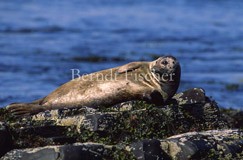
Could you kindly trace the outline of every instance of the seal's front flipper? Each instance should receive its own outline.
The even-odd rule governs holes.
[[[159,106],[164,105],[164,99],[160,92],[156,90],[152,91],[154,92],[148,93],[144,93],[143,96],[143,100],[144,100],[148,103],[157,105]]]
[[[119,74],[127,72],[132,71],[136,69],[140,68],[143,63],[144,62],[132,62],[130,63],[129,63],[118,68],[117,73]]]
[[[27,116],[39,113],[40,112],[44,111],[44,108],[41,106],[37,104],[27,103],[15,103],[8,105],[6,108],[8,111],[9,112],[13,115],[18,117]]]

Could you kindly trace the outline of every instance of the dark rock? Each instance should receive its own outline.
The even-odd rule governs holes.
[[[9,133],[8,129],[4,124],[3,122],[0,122],[0,157],[4,155],[5,153],[9,151],[13,148],[13,144],[10,133]]]
[[[222,119],[228,124],[230,128],[239,128],[243,129],[243,112],[242,110],[238,110],[230,108],[226,109],[228,108],[222,108],[220,109],[221,113]]]
[[[65,135],[65,132],[66,130],[64,126],[47,125],[45,126],[30,126],[19,129],[16,129],[19,131],[26,134],[31,134],[36,135],[47,138],[52,137],[56,137]]]
[[[113,123],[115,119],[113,115],[111,114],[102,113],[98,113],[96,114],[90,114],[85,116],[84,125],[85,128],[90,130],[93,131],[103,131],[113,126],[115,124]]]
[[[190,89],[180,93],[176,94],[173,98],[174,99],[177,101],[178,105],[183,105],[198,104],[196,103],[202,104],[206,102],[207,97],[205,95],[205,91],[201,88],[192,88],[194,89]]]
[[[169,155],[166,154],[162,149],[160,145],[161,145],[160,141],[158,140],[152,139],[154,140],[145,140],[135,143],[131,144],[131,150],[135,156],[137,160],[165,160],[170,159]]]
[[[76,142],[77,141],[76,138],[68,137],[65,135],[66,136],[62,136],[52,137],[48,138],[50,142],[53,142],[55,144],[67,144],[65,143],[71,144]]]

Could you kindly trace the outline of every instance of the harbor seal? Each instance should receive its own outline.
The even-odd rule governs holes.
[[[7,110],[15,116],[26,116],[35,114],[47,110],[69,108],[91,107],[96,108],[100,106],[112,106],[124,102],[134,100],[141,100],[158,105],[162,105],[177,92],[180,81],[180,73],[181,75],[180,65],[174,56],[164,56],[150,62],[132,62],[119,67],[108,69],[82,76],[76,78],[62,85],[45,97],[30,103],[13,103],[7,106]]]

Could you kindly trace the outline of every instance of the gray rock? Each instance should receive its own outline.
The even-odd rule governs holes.
[[[103,156],[104,158],[104,154],[107,154],[107,151],[112,149],[112,147],[104,145],[91,143],[83,143],[85,144],[79,143],[74,143],[76,144],[69,145],[49,146],[35,148],[23,149],[16,149],[9,152],[4,156],[0,159],[3,160],[54,160],[81,160],[79,159],[88,160],[97,160],[102,159]]]
[[[243,159],[243,132],[239,130],[209,130],[211,131],[197,132],[190,132],[178,135],[173,136],[163,140],[145,140],[131,144],[131,151],[135,154],[136,158],[141,160],[160,159],[173,159],[178,160],[201,159]]]

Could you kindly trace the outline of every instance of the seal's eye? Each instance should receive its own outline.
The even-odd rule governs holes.
[[[169,63],[165,60],[161,62],[163,65],[167,65]]]

